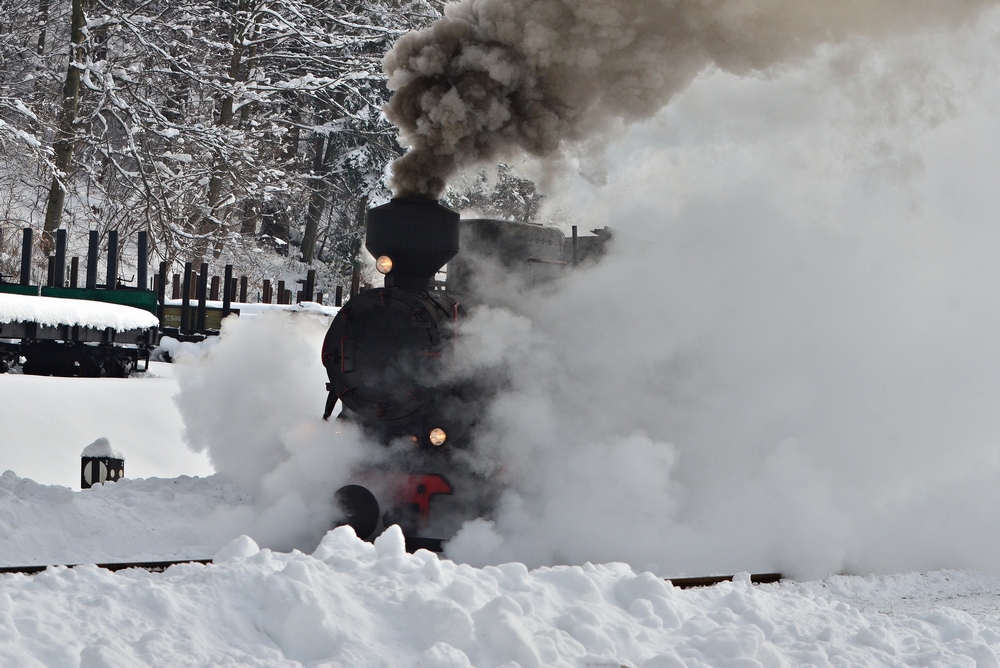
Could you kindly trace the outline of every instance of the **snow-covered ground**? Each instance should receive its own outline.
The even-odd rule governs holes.
[[[732,582],[701,590],[680,590],[650,573],[638,573],[623,564],[568,566],[530,570],[518,563],[482,568],[460,565],[424,551],[406,555],[399,531],[391,530],[370,544],[359,541],[347,527],[330,532],[312,554],[264,551],[245,536],[218,550],[213,565],[177,565],[160,574],[129,570],[112,573],[92,566],[52,569],[36,576],[8,575],[0,579],[0,659],[5,666],[54,666],[123,667],[140,665],[359,666],[459,668],[465,666],[655,668],[682,666],[997,666],[1000,647],[1000,578],[959,572],[877,577],[836,577],[820,582],[752,586],[745,573]]]
[[[176,378],[204,370],[205,360],[193,357],[173,365],[154,364],[148,374],[122,380],[0,376],[1,396],[16,400],[0,451],[1,466],[32,472],[33,479],[9,471],[0,478],[0,565],[63,564],[214,558],[213,565],[183,564],[159,573],[131,570],[113,573],[90,566],[51,569],[41,574],[0,576],[0,666],[361,666],[458,668],[464,666],[537,666],[608,667],[864,665],[997,666],[1000,649],[1000,577],[956,571],[874,577],[835,576],[812,582],[751,586],[746,575],[706,590],[678,590],[654,573],[616,563],[530,568],[517,562],[477,568],[424,552],[405,554],[400,533],[392,529],[371,544],[358,540],[348,528],[339,528],[289,551],[262,550],[247,534],[270,531],[269,511],[260,507],[281,498],[260,487],[256,493],[212,473],[209,463],[184,447],[181,410],[170,398],[181,386]],[[78,491],[79,457],[84,446],[102,435],[126,456],[126,480]],[[323,324],[287,315],[271,315],[266,331],[305,331],[303,341],[315,341]],[[244,346],[247,328],[232,324],[227,333]],[[202,388],[203,379],[182,381],[184,388]],[[73,397],[74,401],[52,403],[55,396]]]
[[[205,454],[193,452],[183,444],[181,418],[171,399],[179,390],[171,364],[152,362],[148,372],[126,379],[104,378],[59,378],[9,374],[0,376],[0,392],[3,398],[2,417],[6,427],[0,437],[0,468],[16,471],[19,475],[44,484],[78,487],[80,483],[80,456],[85,446],[104,436],[112,446],[126,456],[126,476],[139,478],[211,475],[213,469]]]
[[[479,568],[457,564],[427,552],[405,555],[399,531],[391,530],[371,544],[359,541],[347,527],[329,532],[311,553],[262,550],[249,536],[227,538],[240,530],[229,521],[255,502],[243,490],[216,477],[128,480],[84,491],[39,484],[8,472],[0,480],[0,542],[5,563],[104,562],[215,557],[213,565],[178,565],[158,574],[135,570],[113,573],[93,567],[55,568],[35,576],[0,576],[0,666],[212,666],[411,666],[449,668],[468,666],[593,666],[608,667],[868,665],[997,666],[1000,649],[1000,577],[952,571],[877,577],[834,576],[821,581],[752,586],[746,576],[705,590],[678,590],[653,573],[636,571],[623,564],[564,566],[531,570],[517,563]]]

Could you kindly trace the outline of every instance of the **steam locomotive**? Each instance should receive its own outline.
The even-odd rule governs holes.
[[[384,287],[363,290],[344,305],[330,326],[322,347],[322,360],[329,379],[324,419],[330,417],[339,401],[342,407],[338,418],[356,422],[367,434],[390,448],[389,467],[359,473],[359,480],[336,491],[336,499],[344,520],[364,539],[395,523],[401,525],[409,549],[441,549],[442,541],[455,533],[463,520],[487,512],[490,504],[486,481],[480,479],[455,455],[468,445],[492,392],[494,379],[456,379],[451,373],[453,345],[467,309],[485,298],[475,278],[483,260],[519,277],[528,288],[555,277],[567,266],[600,255],[611,232],[605,228],[594,235],[569,238],[556,228],[488,219],[461,219],[458,213],[430,199],[398,198],[367,212],[366,248],[375,259],[376,269],[384,275]],[[447,263],[447,280],[442,284],[434,279]]]

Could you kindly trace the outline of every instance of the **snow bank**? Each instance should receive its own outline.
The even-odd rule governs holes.
[[[85,300],[50,297],[37,297],[0,293],[0,323],[33,322],[50,326],[65,325],[87,327],[98,329],[110,328],[118,332],[159,326],[159,322],[156,316],[144,310],[128,306]]]
[[[916,665],[995,666],[1000,645],[1000,619],[995,614],[978,617],[952,608],[930,608],[903,615],[889,615],[851,605],[842,597],[876,589],[885,579],[837,578],[839,595],[829,583],[751,586],[747,577],[703,590],[679,590],[649,573],[636,573],[623,564],[528,569],[520,563],[479,569],[442,560],[427,551],[405,554],[401,532],[392,529],[372,544],[359,541],[347,527],[329,532],[312,555],[263,551],[248,537],[238,538],[219,552],[213,565],[181,564],[159,574],[133,570],[113,573],[92,567],[49,570],[37,576],[4,576],[0,583],[0,661],[5,665],[129,666],[140,665],[342,666],[444,668],[486,667],[661,668],[680,666]],[[949,582],[947,574],[895,582],[894,596],[930,589]],[[1000,588],[998,580],[954,573],[960,585]]]
[[[220,547],[241,534],[253,530],[249,522],[253,497],[242,489],[222,481],[218,477],[198,478],[183,476],[172,479],[126,479],[77,491],[61,486],[43,485],[7,470],[0,478],[0,566],[148,561],[211,557]]]

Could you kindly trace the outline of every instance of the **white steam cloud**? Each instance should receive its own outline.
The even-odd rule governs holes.
[[[777,569],[791,576],[954,567],[994,568],[1000,537],[1000,354],[1000,196],[992,181],[1000,153],[1000,70],[996,43],[1000,14],[991,11],[976,27],[865,44],[831,47],[774,80],[744,80],[720,72],[701,78],[664,113],[611,148],[606,167],[609,185],[599,191],[580,180],[553,201],[582,226],[612,225],[618,232],[613,254],[598,266],[571,275],[555,295],[525,294],[509,315],[509,335],[500,309],[485,310],[491,341],[519,341],[506,353],[513,387],[497,401],[477,449],[509,488],[493,521],[469,523],[448,547],[449,556],[479,564],[515,559],[535,564],[620,559],[670,575]]]
[[[395,194],[438,197],[449,177],[462,168],[515,156],[522,151],[534,156],[554,157],[566,148],[601,133],[618,120],[631,121],[652,117],[710,65],[741,76],[810,55],[821,44],[838,42],[855,35],[875,37],[929,27],[949,26],[970,19],[997,0],[709,0],[700,2],[653,0],[462,0],[446,6],[445,16],[426,29],[403,36],[383,61],[389,87],[394,93],[385,113],[401,130],[401,139],[411,150],[392,165]]]
[[[218,475],[252,493],[255,502],[214,520],[225,534],[249,533],[261,544],[280,549],[312,549],[337,517],[333,493],[347,481],[361,459],[375,460],[382,454],[350,425],[338,420],[323,421],[326,375],[320,361],[320,349],[329,323],[325,319],[306,314],[267,312],[258,316],[226,319],[219,341],[197,364],[178,363],[180,391],[176,401],[184,421],[184,438],[191,449],[207,452]]]

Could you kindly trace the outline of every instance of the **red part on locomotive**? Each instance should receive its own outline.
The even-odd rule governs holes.
[[[430,516],[430,505],[432,497],[439,494],[449,495],[453,493],[453,487],[443,476],[436,474],[402,474],[397,477],[396,488],[396,496],[400,504],[408,504],[417,508],[421,527],[426,527]]]

